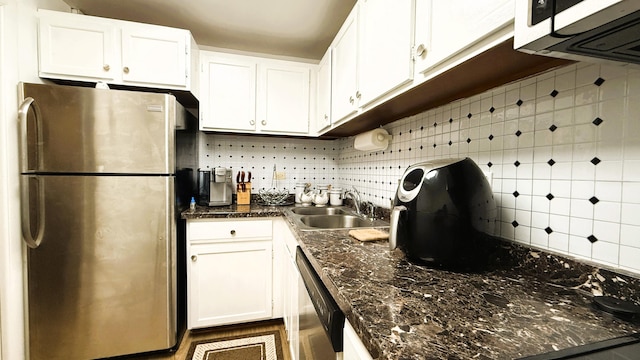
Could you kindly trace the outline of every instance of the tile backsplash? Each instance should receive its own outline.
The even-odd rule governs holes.
[[[499,209],[499,233],[501,237],[520,243],[585,259],[624,270],[640,273],[640,70],[604,65],[577,63],[516,82],[384,125],[393,138],[387,150],[369,153],[354,150],[352,137],[337,140],[283,139],[207,134],[202,137],[200,152],[200,167],[216,165],[251,168],[257,173],[260,187],[271,187],[271,173],[275,163],[278,170],[287,172],[287,179],[279,181],[278,186],[293,190],[294,182],[305,181],[315,185],[326,183],[345,187],[356,186],[367,200],[389,209],[400,177],[407,166],[422,160],[455,157],[471,157],[489,177]]]

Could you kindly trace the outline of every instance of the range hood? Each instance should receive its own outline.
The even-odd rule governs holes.
[[[514,48],[527,53],[581,61],[594,61],[640,65],[640,1],[634,0],[525,0],[516,2]]]

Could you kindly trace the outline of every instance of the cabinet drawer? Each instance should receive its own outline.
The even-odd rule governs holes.
[[[190,220],[188,223],[187,236],[190,241],[197,240],[234,239],[253,238],[272,238],[272,220]]]

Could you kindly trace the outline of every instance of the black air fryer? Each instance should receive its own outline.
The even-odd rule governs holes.
[[[396,195],[391,217],[390,244],[391,249],[400,248],[410,260],[447,268],[479,268],[487,262],[487,244],[495,233],[497,209],[490,186],[484,174],[471,158],[427,161],[415,164],[407,168],[401,179]]]

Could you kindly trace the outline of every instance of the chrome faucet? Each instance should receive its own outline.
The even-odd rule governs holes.
[[[357,215],[361,215],[361,208],[360,210],[361,203],[361,199],[359,191],[353,185],[353,191],[349,190],[346,190],[344,196],[345,198],[349,197],[353,200]]]

